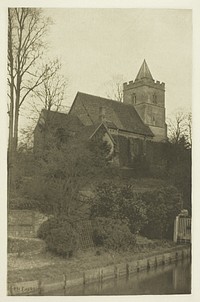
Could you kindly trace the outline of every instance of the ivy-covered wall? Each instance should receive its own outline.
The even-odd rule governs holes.
[[[147,172],[147,170],[151,172],[156,174],[162,173],[166,166],[167,162],[167,153],[169,148],[168,144],[164,143],[155,142],[142,140],[138,138],[129,138],[122,136],[118,137],[119,158],[119,162],[121,167],[133,168],[137,169],[144,170],[143,172]]]

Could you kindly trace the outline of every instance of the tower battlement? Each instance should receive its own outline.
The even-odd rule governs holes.
[[[161,141],[166,139],[165,114],[165,83],[154,79],[145,60],[144,60],[134,81],[132,80],[123,84],[123,102],[134,106],[140,117],[147,126],[152,128],[151,129],[154,134],[154,140]]]
[[[137,80],[133,82],[133,80],[128,82],[123,83],[123,90],[127,90],[135,88],[141,86],[150,86],[155,87],[155,88],[164,90],[165,88],[165,84],[166,83],[155,80],[148,79],[144,78],[145,79]]]

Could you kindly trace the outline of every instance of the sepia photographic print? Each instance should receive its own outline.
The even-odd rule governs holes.
[[[72,296],[81,297],[114,296],[163,295],[192,296],[192,291],[192,196],[192,113],[193,9],[188,7],[117,7],[65,7],[28,5],[24,3],[19,5],[7,5],[6,11],[7,119],[7,144],[6,148],[7,164],[7,296]]]

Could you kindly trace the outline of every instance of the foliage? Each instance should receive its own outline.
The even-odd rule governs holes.
[[[173,187],[169,187],[158,190],[148,191],[142,194],[142,201],[147,205],[147,210],[148,224],[141,229],[141,233],[149,238],[161,239],[166,238],[172,239],[174,219],[180,213],[181,207],[181,201],[180,196],[176,193],[178,193],[177,189]]]
[[[118,187],[110,183],[104,183],[98,187],[96,198],[91,201],[91,217],[102,217],[123,220],[127,221],[130,231],[134,234],[141,232],[145,237],[158,239],[167,238],[171,239],[174,220],[175,218],[180,212],[182,204],[180,197],[176,188],[169,186],[169,187],[153,190],[149,190],[143,193],[134,194],[134,189],[130,186],[124,186]]]
[[[103,183],[97,187],[96,197],[91,202],[91,217],[104,217],[124,220],[125,218],[128,222],[128,224],[131,231],[134,234],[140,231],[140,230],[147,222],[146,209],[146,205],[141,202],[139,195],[135,194],[131,187],[127,185],[119,187],[111,183]]]
[[[58,220],[57,219],[52,217],[53,218],[50,218],[42,223],[39,228],[37,233],[37,237],[41,239],[45,240],[49,234],[51,229],[56,227],[55,226],[58,224]]]
[[[51,218],[47,221],[43,223],[40,227],[38,231],[38,237],[42,239],[46,242],[48,250],[49,250],[56,254],[60,255],[64,257],[70,257],[76,252],[79,247],[79,243],[78,234],[70,221],[65,218],[61,217],[57,218]]]
[[[44,107],[49,109],[54,107],[58,110],[64,97],[64,91],[66,84],[65,80],[58,74],[61,66],[58,60],[48,60],[48,63],[44,64],[44,55],[47,56],[47,45],[45,37],[49,27],[52,23],[51,19],[45,16],[42,9],[36,8],[23,8],[9,8],[8,13],[8,99],[9,131],[8,160],[8,194],[15,190],[15,186],[18,178],[18,158],[17,154],[18,146],[19,124],[20,116],[24,114],[27,115],[27,104],[31,105],[33,112],[29,109],[29,114],[28,118],[32,120],[32,113],[41,109],[41,102]],[[32,136],[33,128],[27,130],[23,129],[23,135],[30,144],[32,140]],[[37,94],[37,100],[40,100],[40,104],[32,98]]]
[[[167,145],[166,146],[166,150],[167,166],[165,170],[165,177],[170,180],[171,184],[172,184],[181,192],[183,199],[183,207],[186,208],[191,214],[191,148],[187,148],[185,145],[184,140],[180,140],[178,144],[167,143],[169,144]]]
[[[105,248],[113,250],[127,249],[135,244],[135,239],[134,235],[130,232],[127,222],[119,219],[107,218],[101,217],[97,217],[95,220],[95,225],[93,235],[93,239],[96,246],[102,246]]]
[[[35,200],[35,204],[40,211],[47,214],[52,214],[56,216],[63,214],[76,220],[77,220],[86,216],[88,212],[88,205],[83,202],[83,198],[80,192],[91,180],[97,176],[100,177],[106,172],[109,165],[109,160],[106,156],[108,149],[104,142],[96,145],[91,141],[87,142],[83,141],[76,137],[70,137],[63,143],[57,144],[57,137],[50,136],[46,141],[47,143],[46,147],[41,156],[35,158],[35,162],[34,166],[35,170],[31,177],[25,182],[24,181],[20,192],[21,196],[25,196],[31,200]]]

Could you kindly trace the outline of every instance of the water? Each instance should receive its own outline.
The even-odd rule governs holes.
[[[91,295],[131,295],[172,294],[191,294],[191,264],[189,260],[185,260],[176,264],[169,265],[161,267],[147,271],[143,271],[132,275],[127,279],[126,277],[115,280],[111,280],[105,281],[101,284],[97,283],[90,284],[83,286],[78,286],[54,292],[49,294],[53,296],[72,295],[78,296]]]

